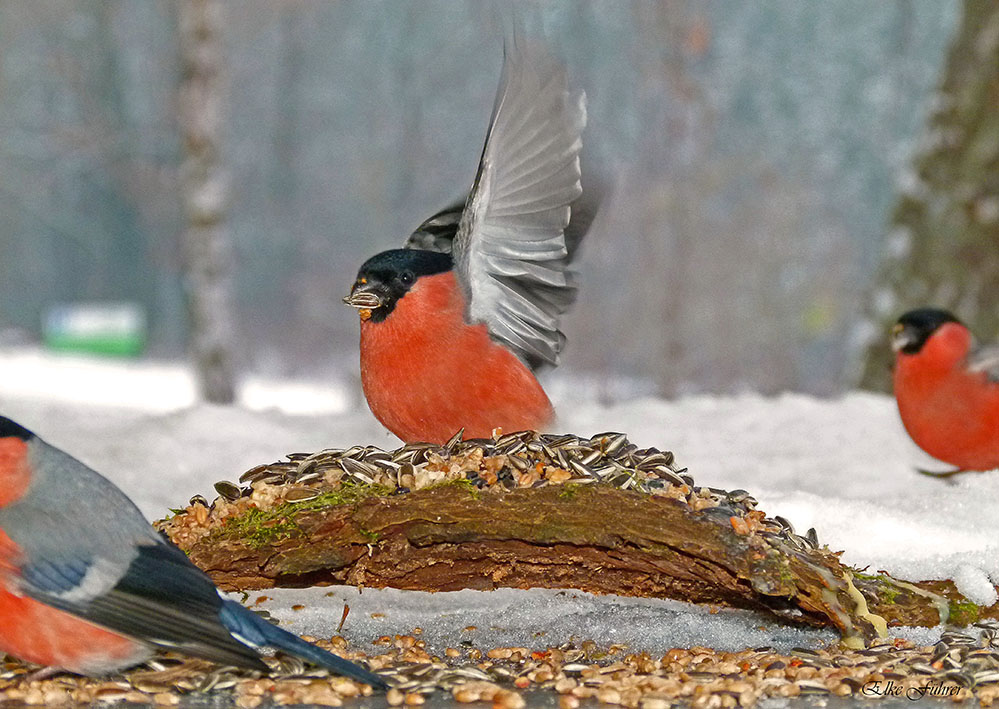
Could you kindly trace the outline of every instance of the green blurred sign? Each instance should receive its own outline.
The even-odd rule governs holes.
[[[125,357],[134,357],[141,354],[146,345],[146,316],[142,307],[134,303],[72,303],[56,305],[47,313],[43,326],[43,343],[51,350]]]

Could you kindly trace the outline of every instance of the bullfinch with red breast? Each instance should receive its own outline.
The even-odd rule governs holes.
[[[999,467],[999,347],[976,345],[973,335],[953,314],[941,309],[923,308],[910,311],[901,316],[891,331],[891,343],[896,356],[893,378],[895,395],[903,424],[914,442],[933,457],[956,466],[956,470],[931,475],[946,476],[960,472],[989,470]]]
[[[32,663],[86,675],[105,675],[145,661],[161,648],[227,665],[268,672],[256,648],[268,647],[285,651],[334,672],[383,689],[386,681],[364,668],[317,647],[276,626],[232,600],[223,598],[208,576],[190,562],[185,554],[153,529],[130,499],[106,478],[9,419],[0,417],[0,650]]]
[[[509,431],[545,428],[554,417],[552,404],[533,373],[538,367],[556,365],[565,341],[558,320],[576,298],[568,264],[592,217],[592,209],[575,209],[581,194],[579,155],[586,118],[583,92],[570,93],[564,67],[537,45],[505,52],[503,72],[478,171],[467,200],[432,216],[413,233],[405,248],[381,252],[362,265],[346,302],[359,310],[361,379],[366,399],[376,418],[403,441],[445,442],[462,428],[466,438],[487,437],[498,427]]]

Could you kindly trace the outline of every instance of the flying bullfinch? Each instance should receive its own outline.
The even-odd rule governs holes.
[[[966,471],[983,471],[999,467],[999,348],[977,346],[969,329],[948,311],[930,308],[923,308],[904,313],[891,330],[891,343],[896,356],[893,378],[896,399],[903,424],[914,442],[933,457],[956,466],[956,470],[931,475],[944,476]]]
[[[374,416],[403,441],[445,442],[462,427],[466,438],[488,437],[496,427],[510,431],[545,428],[554,416],[552,404],[533,373],[540,367],[556,365],[566,338],[559,329],[559,318],[576,299],[569,264],[595,210],[590,203],[579,209],[581,193],[579,155],[586,118],[584,93],[569,91],[564,67],[538,46],[530,46],[505,53],[502,77],[477,174],[467,199],[429,218],[412,235],[404,248],[379,253],[362,265],[346,302],[360,313],[360,367],[364,393]]]
[[[192,564],[185,554],[153,529],[130,499],[106,478],[9,419],[0,417],[0,650],[32,663],[86,675],[105,675],[148,660],[157,649],[166,649],[226,665],[267,672],[256,647],[279,649],[340,674],[382,689],[386,681],[364,668],[321,649],[278,627],[233,601],[223,598],[208,576]]]

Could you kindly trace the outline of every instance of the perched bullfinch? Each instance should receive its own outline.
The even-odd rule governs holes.
[[[956,466],[957,470],[932,475],[951,475],[958,472],[990,470],[999,467],[999,348],[977,346],[971,333],[955,316],[944,310],[925,308],[906,312],[891,329],[891,343],[896,355],[894,374],[894,391],[902,421],[911,438],[925,451],[936,458]]]
[[[32,663],[86,675],[105,675],[144,661],[162,648],[223,664],[268,672],[255,648],[266,647],[282,650],[340,674],[384,689],[385,681],[364,668],[325,651],[281,629],[233,601],[222,598],[210,579],[150,526],[128,497],[104,477],[9,419],[0,417],[0,650]]]
[[[476,177],[466,200],[431,217],[414,232],[404,248],[382,252],[362,264],[346,303],[359,310],[361,379],[366,398],[374,415],[401,440],[443,443],[463,427],[465,438],[488,437],[496,427],[509,431],[544,428],[554,418],[552,404],[533,373],[538,367],[556,365],[565,340],[558,321],[576,297],[568,265],[593,215],[592,205],[576,210],[581,194],[579,155],[586,118],[583,92],[570,93],[564,68],[537,45],[506,52],[500,85]]]

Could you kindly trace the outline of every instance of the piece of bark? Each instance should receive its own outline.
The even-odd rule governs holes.
[[[411,493],[366,497],[353,503],[317,508],[285,503],[260,523],[280,530],[271,540],[240,525],[223,525],[187,547],[190,558],[226,590],[243,590],[285,586],[344,584],[431,591],[543,587],[661,598],[760,610],[794,622],[838,628],[847,644],[857,646],[884,633],[884,620],[903,625],[935,625],[954,608],[975,608],[974,617],[995,617],[995,609],[981,610],[944,585],[918,587],[881,576],[860,575],[841,565],[835,553],[806,544],[757,511],[720,504],[697,511],[687,500],[624,490],[603,484],[565,485],[509,490],[474,490],[465,485],[445,484]]]

